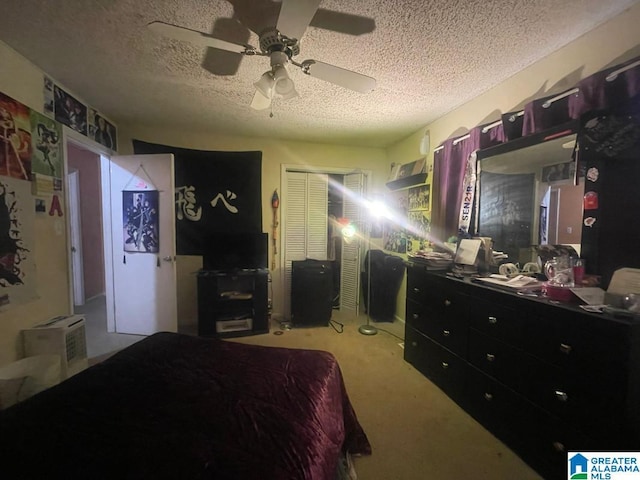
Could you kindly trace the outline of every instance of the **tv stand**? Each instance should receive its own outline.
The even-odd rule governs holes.
[[[231,269],[229,270],[199,270],[197,280],[198,326],[198,335],[224,338],[251,335],[269,332],[268,311],[268,269]]]

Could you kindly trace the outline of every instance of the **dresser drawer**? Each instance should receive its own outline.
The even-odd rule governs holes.
[[[420,302],[427,287],[426,286],[427,281],[426,276],[426,270],[424,266],[415,265],[407,267],[407,282],[406,293],[407,299],[412,299]]]
[[[582,378],[588,371],[589,381],[604,389],[620,389],[625,383],[628,376],[629,360],[628,355],[631,336],[625,329],[616,328],[616,323],[608,322],[606,329],[599,329],[597,323],[587,321],[591,317],[562,309],[541,306],[531,311],[527,321],[524,348],[533,355],[566,370],[567,374]]]
[[[574,375],[554,365],[540,363],[532,365],[526,376],[528,383],[525,392],[528,398],[533,402],[574,427],[588,426],[591,431],[601,434],[616,431],[621,432],[624,426],[625,399],[627,395],[626,388],[620,391],[600,388],[598,384],[593,382],[587,373],[583,375]]]
[[[519,347],[523,342],[526,309],[518,310],[512,307],[504,306],[504,298],[501,299],[497,298],[493,301],[478,298],[474,296],[469,300],[469,318],[470,326],[486,334]]]
[[[567,451],[594,448],[594,442],[583,433],[528,401],[525,397],[511,390],[473,367],[469,367],[467,374],[466,393],[469,413],[484,426],[517,453],[523,459],[547,479],[566,479],[566,471]]]
[[[513,347],[497,339],[472,328],[469,332],[469,339],[468,358],[469,362],[489,376],[494,378],[520,393],[525,393],[529,388],[530,381],[528,377],[529,372],[534,369],[535,359],[521,350]]]
[[[405,349],[404,358],[446,393],[455,401],[460,403],[464,392],[464,387],[467,366],[466,362],[452,352],[440,346],[407,324],[405,331]]]

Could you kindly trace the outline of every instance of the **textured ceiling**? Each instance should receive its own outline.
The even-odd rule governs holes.
[[[242,57],[234,75],[213,74],[233,71],[237,58],[221,58],[220,51],[162,37],[146,28],[151,21],[161,21],[208,33],[227,40],[258,46],[258,35],[244,29],[243,25],[257,31],[276,23],[280,3],[266,0],[10,0],[0,5],[0,39],[52,76],[56,81],[111,118],[117,124],[144,124],[204,132],[217,131],[225,133],[353,145],[388,146],[485,91],[636,3],[636,0],[390,0],[322,0],[320,10],[301,39],[301,53],[294,60],[317,59],[376,78],[378,87],[370,94],[360,94],[308,76],[294,66],[289,69],[301,97],[286,101],[276,99],[272,119],[268,110],[257,111],[250,108],[255,83],[270,64],[267,56]],[[357,35],[321,28],[325,26],[352,32],[373,19],[374,30]],[[354,16],[336,16],[333,11]]]

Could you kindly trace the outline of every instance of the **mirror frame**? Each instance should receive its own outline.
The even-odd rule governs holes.
[[[565,136],[574,135],[579,136],[580,123],[576,119],[543,131],[486,148],[476,151],[476,172],[480,171],[479,167],[482,160],[499,155],[516,152],[523,149]],[[474,212],[472,224],[473,228],[472,235],[479,235],[479,204],[480,200],[479,175],[476,181],[476,193],[474,197]],[[593,245],[586,245],[584,233],[581,237],[581,255],[584,259],[583,252],[591,252],[597,246]],[[588,257],[586,264],[589,265]],[[584,232],[584,224],[582,228]]]

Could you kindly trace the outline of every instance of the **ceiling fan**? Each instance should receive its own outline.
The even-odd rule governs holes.
[[[219,39],[205,33],[158,21],[152,22],[148,26],[151,30],[168,37],[247,56],[269,56],[271,68],[263,73],[261,77],[254,85],[256,89],[251,105],[256,111],[271,107],[273,98],[278,97],[286,100],[299,96],[287,70],[287,63],[300,68],[307,75],[362,93],[368,93],[376,87],[376,80],[371,77],[319,61],[310,59],[298,63],[293,58],[300,53],[300,40],[318,10],[321,0],[282,0],[277,26],[266,29],[259,34],[259,50],[252,46],[239,44]]]

